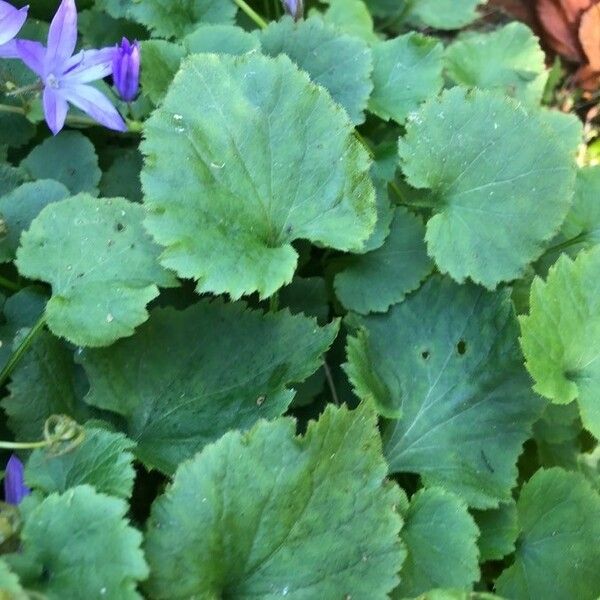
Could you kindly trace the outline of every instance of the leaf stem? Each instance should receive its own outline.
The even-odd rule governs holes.
[[[576,236],[570,239],[560,243],[548,248],[544,253],[544,256],[553,252],[561,251],[582,241],[585,239],[585,233],[582,232]]]
[[[13,291],[19,291],[22,287],[17,283],[10,280],[1,275],[0,276],[0,285],[8,290]]]
[[[277,311],[279,307],[279,294],[280,293],[276,292],[269,298],[269,312],[277,312]]]
[[[235,4],[259,27],[262,29],[267,28],[268,24],[262,17],[243,0],[234,0]]]
[[[8,361],[0,373],[0,387],[5,383],[28,350],[35,339],[44,327],[46,323],[46,315],[43,313],[27,334],[18,347],[12,354]]]
[[[326,361],[323,364],[323,366],[327,383],[335,405],[340,406],[340,401],[338,397],[330,367],[329,366]]]

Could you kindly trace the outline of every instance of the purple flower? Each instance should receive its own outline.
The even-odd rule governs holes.
[[[38,42],[22,40],[16,42],[19,56],[28,67],[41,77],[44,86],[43,97],[43,107],[46,120],[53,133],[57,134],[64,126],[69,103],[82,110],[99,123],[113,130],[126,131],[126,125],[119,113],[107,97],[94,87],[86,84],[105,77],[112,73],[112,63],[115,49],[111,47],[98,50],[82,51],[73,56],[77,39],[77,13],[74,0],[63,0],[50,26],[47,47]]]
[[[293,19],[297,21],[303,17],[304,9],[303,4],[303,0],[282,0],[283,6],[286,12],[291,15]]]
[[[112,68],[114,85],[122,99],[127,102],[131,102],[136,96],[138,92],[139,83],[140,65],[141,60],[139,43],[135,40],[132,45],[126,38],[122,38],[121,44],[117,47],[114,55]]]
[[[24,484],[24,468],[23,464],[16,455],[12,455],[9,460],[6,467],[4,479],[4,492],[5,502],[14,505],[18,505],[24,497],[30,494],[31,490]]]
[[[0,58],[17,58],[18,56],[16,49],[16,45],[13,39],[21,29],[27,17],[28,8],[27,6],[21,9],[17,9],[2,0],[0,0]]]

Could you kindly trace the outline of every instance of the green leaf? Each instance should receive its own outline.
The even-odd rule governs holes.
[[[36,338],[34,343],[24,356],[13,374],[9,387],[10,395],[2,400],[1,404],[8,416],[8,423],[18,440],[27,441],[39,439],[42,435],[44,423],[51,415],[62,414],[68,415],[81,422],[90,416],[90,409],[80,401],[82,384],[75,369],[72,353],[63,342],[43,330]]]
[[[254,33],[248,32],[237,26],[216,24],[214,25],[202,25],[186,36],[182,42],[186,49],[188,54],[203,53],[208,53],[240,55],[255,51],[260,51],[260,40]]]
[[[446,48],[445,58],[447,73],[454,82],[464,86],[495,91],[507,96],[514,97],[528,104],[540,104],[549,74],[545,66],[545,55],[540,46],[539,40],[528,27],[521,23],[514,22],[489,33],[468,33]]]
[[[100,184],[101,195],[105,197],[124,197],[132,201],[139,202],[142,200],[142,195],[140,179],[140,174],[142,166],[142,157],[137,148],[129,149],[119,149],[115,151],[112,164],[104,171]]]
[[[97,195],[101,172],[98,165],[98,159],[93,144],[81,133],[74,131],[65,131],[59,136],[50,137],[34,148],[30,154],[21,162],[21,166],[32,179],[52,179],[58,181],[66,186],[72,194],[87,192],[93,195]]]
[[[142,178],[149,215],[145,225],[159,243],[166,247],[161,262],[184,277],[197,279],[199,292],[229,293],[234,299],[256,291],[265,298],[292,279],[297,263],[297,254],[290,242],[301,238],[341,250],[359,249],[374,227],[376,215],[373,187],[368,174],[369,160],[365,150],[353,136],[350,120],[323,89],[314,85],[284,56],[273,59],[253,54],[242,57],[206,55],[192,55],[184,63],[163,104],[146,123],[146,138],[141,147],[147,158]],[[193,168],[176,167],[190,164]]]
[[[150,29],[155,37],[169,38],[174,37],[180,38],[189,33],[201,23],[231,23],[236,15],[237,7],[233,0],[179,0],[175,3],[171,0],[145,0],[141,2],[137,0],[99,0],[95,3],[97,8],[106,10],[110,15],[116,18],[123,17],[137,21]]]
[[[0,163],[0,197],[11,192],[24,182],[26,181],[27,177],[25,172],[21,168],[17,168],[7,164]]]
[[[141,72],[141,85],[143,91],[155,105],[159,104],[163,99],[176,73],[185,54],[185,50],[181,45],[163,40],[149,40],[141,43],[141,52],[143,56],[144,67]]]
[[[47,298],[44,293],[34,286],[29,286],[17,292],[5,300],[3,296],[0,296],[0,302],[3,306],[4,317],[2,325],[0,327],[0,364],[3,369],[12,354],[16,336],[23,333],[19,331],[23,328],[31,328],[37,321],[43,312]]]
[[[576,185],[573,205],[563,224],[561,231],[564,241],[576,242],[569,250],[571,254],[574,249],[578,250],[600,244],[600,166],[593,166],[580,169],[577,174]]]
[[[29,600],[29,595],[25,592],[20,584],[18,577],[12,572],[4,560],[0,559],[0,597],[3,600]]]
[[[53,294],[47,305],[46,312],[48,326],[56,335],[64,337],[75,344],[87,346],[105,346],[122,337],[132,335],[135,327],[147,320],[146,304],[158,295],[158,286],[173,286],[175,282],[171,274],[160,267],[157,261],[159,251],[142,227],[143,208],[122,198],[98,199],[83,194],[47,206],[33,222],[30,229],[22,235],[20,248],[17,253],[17,265],[21,274],[32,279],[41,279],[52,284]]]
[[[364,1],[362,0],[323,0],[330,5],[326,12],[320,16],[327,23],[355,37],[360,38],[369,43],[377,42],[378,38],[374,31],[374,26],[373,19]]]
[[[566,472],[558,468],[538,471],[524,486],[517,504],[520,531],[514,563],[503,572],[496,583],[497,592],[508,598],[530,599],[555,598],[586,600],[596,600],[600,591],[600,544],[600,497],[580,474]]]
[[[152,572],[147,588],[152,598],[251,598],[273,599],[283,596],[293,599],[354,597],[383,600],[399,580],[396,576],[405,554],[398,535],[402,520],[393,508],[402,500],[399,487],[384,480],[386,472],[374,413],[366,406],[351,412],[346,409],[329,406],[317,423],[311,422],[304,437],[295,437],[296,422],[291,419],[279,419],[272,423],[261,422],[248,433],[230,432],[178,469],[172,486],[154,504],[149,522],[145,548]]]
[[[395,214],[395,208],[390,199],[387,182],[380,181],[376,181],[375,176],[375,166],[371,170],[375,182],[377,219],[375,228],[370,236],[365,243],[362,252],[367,253],[382,247],[390,233],[391,224]]]
[[[597,393],[600,379],[600,245],[580,253],[575,261],[563,254],[549,272],[546,281],[536,276],[531,288],[529,316],[520,317],[522,335],[521,342],[528,369],[535,381],[534,390],[556,403],[567,404],[577,398],[583,423],[596,437],[600,437],[600,404]]]
[[[90,391],[85,400],[91,405],[116,412],[125,417],[127,435],[137,443],[136,455],[148,466],[172,473],[179,463],[231,429],[248,429],[259,419],[282,415],[293,399],[288,384],[303,381],[320,366],[322,354],[328,349],[337,333],[337,322],[320,329],[314,320],[282,312],[268,315],[246,309],[245,305],[203,301],[183,311],[159,308],[133,338],[121,341],[105,350],[83,351],[80,358],[90,380]]]
[[[343,33],[323,22],[321,18],[315,17],[295,23],[289,16],[280,21],[272,23],[261,34],[262,49],[265,54],[275,57],[284,53],[301,69],[308,72],[313,82],[326,88],[334,100],[343,106],[354,123],[359,124],[365,121],[364,113],[373,85],[371,81],[372,63],[371,51],[368,45],[360,39]]]
[[[67,198],[70,194],[68,189],[59,182],[51,180],[41,180],[34,182],[25,183],[6,195],[0,198],[0,217],[4,224],[6,231],[0,238],[0,262],[9,262],[14,260],[21,234],[24,230],[28,229],[34,219],[44,207],[54,202]]]
[[[471,592],[463,590],[447,589],[437,589],[435,590],[431,590],[419,596],[414,600],[502,600],[500,597],[493,594],[482,592]]]
[[[420,594],[436,587],[450,587],[468,590],[479,577],[477,538],[479,531],[465,504],[453,494],[442,489],[433,487],[419,491],[412,497],[409,508],[404,516],[405,522],[400,535],[406,546],[407,556],[400,574],[400,584],[393,594],[391,598],[405,598]]]
[[[579,418],[579,411],[576,401],[566,405],[548,404],[545,409],[540,419],[534,426],[534,437],[538,453],[540,466],[548,467],[559,466],[569,470],[577,470],[578,458],[582,450],[581,445],[582,424]]]
[[[131,451],[136,445],[122,434],[95,428],[86,428],[84,440],[71,451],[58,455],[43,449],[38,449],[33,452],[26,464],[25,479],[29,486],[46,494],[57,492],[61,493],[77,485],[88,484],[92,486],[99,492],[126,499],[131,496],[135,474],[132,463],[134,457]]]
[[[105,598],[109,600],[125,600],[142,598],[135,590],[137,582],[145,579],[149,573],[140,547],[142,539],[141,534],[130,526],[126,520],[127,504],[122,500],[98,493],[89,485],[74,487],[61,495],[52,493],[28,514],[21,535],[22,549],[20,554],[7,556],[10,563],[19,575],[25,588],[45,594],[49,600],[67,600],[80,598],[83,590],[88,598]]]
[[[425,229],[421,219],[400,206],[395,211],[390,234],[382,247],[369,253],[349,258],[349,266],[335,276],[334,284],[337,297],[345,308],[363,314],[386,311],[391,305],[402,301],[406,294],[416,289],[433,268],[433,263],[427,255],[424,239]]]
[[[374,70],[373,75],[374,89],[369,104],[369,110],[386,121],[392,119],[402,125],[409,113],[417,109],[422,102],[438,93],[442,87],[442,63],[443,45],[435,39],[416,33],[410,33],[390,40],[377,42],[373,47]]]
[[[477,6],[483,2],[483,0],[414,0],[412,8],[412,15],[416,16],[424,25],[435,29],[448,30],[459,29],[467,25],[478,18]]]
[[[514,501],[500,504],[498,508],[484,511],[474,511],[474,518],[480,531],[479,546],[481,562],[492,560],[500,560],[505,556],[512,553],[515,549],[515,544],[519,531],[516,505]]]
[[[523,443],[530,435],[532,422],[538,418],[542,408],[542,401],[532,393],[530,381],[523,366],[517,340],[517,327],[508,292],[493,294],[472,285],[459,286],[447,278],[434,276],[402,303],[395,305],[385,314],[356,318],[361,328],[357,337],[349,339],[347,373],[360,398],[373,398],[383,415],[398,417],[385,423],[384,430],[384,448],[392,472],[418,472],[426,485],[438,485],[461,496],[469,505],[479,508],[489,508],[510,500],[517,473],[515,464]]]
[[[513,101],[488,91],[467,92],[459,87],[444,92],[441,99],[426,103],[407,125],[407,134],[399,146],[402,168],[409,184],[417,189],[428,188],[428,201],[435,213],[427,224],[426,239],[429,253],[435,260],[440,270],[462,283],[467,277],[492,289],[499,283],[521,277],[528,264],[540,256],[546,242],[553,236],[567,214],[574,188],[575,162],[571,149],[561,143],[549,124],[547,111],[527,112]]]

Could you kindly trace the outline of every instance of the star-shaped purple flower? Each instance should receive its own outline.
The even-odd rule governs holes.
[[[0,0],[0,58],[17,58],[18,56],[14,39],[22,27],[27,17],[28,7],[17,9],[3,0]]]
[[[4,479],[4,494],[5,502],[14,505],[18,505],[24,497],[30,494],[31,490],[24,484],[24,468],[23,464],[17,456],[12,455],[9,460],[6,467]]]
[[[28,67],[41,77],[43,85],[43,107],[46,120],[52,132],[56,134],[63,128],[68,110],[68,103],[77,107],[101,124],[113,130],[123,131],[127,129],[125,122],[108,98],[94,87],[87,84],[111,74],[115,47],[96,50],[85,50],[73,55],[77,39],[77,13],[74,0],[62,0],[58,10],[51,23],[48,36],[47,48],[37,41],[16,40],[18,55]]]

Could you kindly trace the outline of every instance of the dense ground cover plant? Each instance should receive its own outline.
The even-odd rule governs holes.
[[[439,599],[495,598],[596,600],[600,592],[600,174],[594,88],[589,77],[581,90],[577,64],[561,63],[527,26],[497,9],[519,3],[469,0],[142,0],[40,0],[29,7],[0,0],[0,370],[4,480],[0,535],[0,599],[152,598]],[[579,12],[588,29],[569,41],[592,65],[599,39]],[[560,19],[540,2],[535,17],[548,28]],[[550,47],[569,58],[555,36]],[[544,4],[565,11],[566,0]]]

